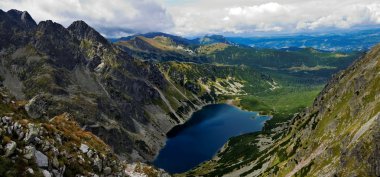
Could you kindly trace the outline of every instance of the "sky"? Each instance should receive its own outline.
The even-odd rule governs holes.
[[[83,20],[107,37],[117,37],[130,35],[136,33],[143,33],[155,31],[159,31],[184,36],[198,36],[206,34],[220,34],[230,36],[254,36],[260,34],[278,34],[312,32],[319,32],[335,30],[346,30],[356,28],[367,28],[380,27],[380,0],[275,0],[271,1],[263,0],[0,0],[0,9],[6,11],[10,9],[27,10],[37,22],[45,20],[52,20],[67,26],[76,20]]]

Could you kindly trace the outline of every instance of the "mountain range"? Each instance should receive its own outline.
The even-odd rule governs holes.
[[[274,116],[265,125],[263,131],[232,138],[214,158],[181,175],[190,176],[238,176],[319,176],[380,176],[379,165],[377,90],[378,69],[377,64],[379,46],[366,54],[356,51],[334,52],[309,48],[263,49],[240,45],[223,36],[211,35],[191,40],[177,36],[163,33],[146,33],[118,39],[108,40],[83,21],[76,21],[66,28],[59,24],[49,20],[36,23],[26,11],[11,10],[7,12],[0,10],[0,56],[1,96],[0,113],[1,119],[0,176],[91,176],[98,175],[125,176],[129,175],[170,176],[165,172],[145,164],[150,164],[164,145],[167,133],[174,127],[187,121],[192,113],[209,104],[229,102],[241,108]]]
[[[137,36],[141,36],[149,38],[153,38],[157,36],[165,36],[171,38],[179,44],[187,45],[191,44],[196,45],[218,43],[223,43],[233,45],[246,46],[263,49],[274,49],[287,50],[297,48],[313,48],[318,50],[327,51],[352,52],[353,51],[367,51],[376,45],[380,39],[380,29],[375,28],[373,29],[361,29],[326,33],[308,34],[296,34],[280,35],[264,36],[242,37],[237,36],[225,37],[221,35],[206,35],[202,37],[198,37],[186,38],[182,37],[159,32],[155,32],[124,37],[120,38],[110,39],[111,42],[124,41]]]

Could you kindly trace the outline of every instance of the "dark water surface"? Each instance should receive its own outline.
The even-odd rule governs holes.
[[[231,137],[247,133],[259,131],[262,129],[265,121],[270,118],[267,116],[257,116],[257,112],[252,112],[244,111],[232,106],[225,104],[216,104],[203,107],[200,111],[195,112],[189,120],[184,124],[173,128],[168,134],[168,139],[164,148],[160,152],[154,162],[154,165],[171,173],[179,173],[187,171],[201,163],[212,158],[216,153],[227,141]]]

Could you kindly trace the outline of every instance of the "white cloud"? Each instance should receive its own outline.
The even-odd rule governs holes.
[[[271,3],[260,4],[262,5],[249,6],[241,7],[227,8],[229,12],[229,15],[244,16],[250,17],[254,17],[255,15],[264,14],[269,14],[285,12],[287,13],[290,12],[291,7],[284,6],[278,3],[270,2]]]
[[[360,4],[353,5],[342,7],[338,9],[334,12],[320,17],[313,21],[308,22],[299,20],[301,21],[297,25],[297,29],[307,29],[330,28],[348,28],[356,26],[365,25],[375,25],[380,23],[380,4],[366,4],[368,5]]]
[[[84,0],[67,0],[63,1],[51,0],[0,0],[0,8],[7,10],[13,8],[24,10],[28,10],[37,21],[51,19],[67,26],[73,21],[79,19],[84,20],[105,34],[110,35],[123,35],[135,32],[161,31],[183,35],[198,35],[214,33],[227,34],[250,35],[263,32],[295,32],[332,29],[345,29],[355,27],[380,25],[380,2],[376,0],[276,0],[269,1],[265,0],[187,0]]]
[[[128,33],[134,31],[142,32],[166,30],[173,27],[173,23],[171,15],[160,4],[153,0],[98,0],[94,1],[86,0],[65,0],[61,1],[55,0],[0,0],[0,7],[4,10],[15,9],[22,10],[26,10],[38,21],[46,20],[50,19],[67,26],[76,20],[83,20],[100,30],[103,34],[114,35]]]
[[[376,0],[310,0],[306,1],[302,0],[282,0],[272,1],[259,0],[255,1],[237,0],[232,1],[222,0],[209,0],[207,1],[196,0],[183,6],[177,6],[169,8],[174,17],[175,27],[171,32],[186,35],[194,35],[208,33],[238,33],[238,35],[251,35],[260,32],[301,32],[317,30],[336,29],[344,29],[363,26],[374,26],[380,24],[380,3]]]

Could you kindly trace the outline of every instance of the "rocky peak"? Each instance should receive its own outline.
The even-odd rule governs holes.
[[[80,40],[89,40],[94,42],[98,42],[104,45],[108,45],[108,41],[99,33],[94,29],[88,25],[88,24],[81,20],[80,20],[73,22],[68,28],[68,29],[73,36]]]
[[[48,21],[43,21],[38,24],[37,29],[35,33],[34,38],[32,43],[37,49],[50,56],[53,62],[57,66],[62,66],[71,69],[81,61],[82,61],[83,57],[80,53],[79,45],[79,41],[71,35],[69,31],[61,25],[50,20],[46,20]]]
[[[15,10],[11,10],[7,12],[0,10],[0,48],[10,46],[10,45],[17,46],[25,44],[29,40],[27,36],[28,36],[27,33],[29,33],[33,27],[33,22],[35,23],[31,17],[25,13],[23,16],[23,12],[19,13]],[[22,15],[24,20],[20,20]]]
[[[11,11],[10,9],[7,13],[11,18],[17,22],[22,26],[27,29],[32,29],[36,27],[37,25],[33,18],[30,15],[27,11],[21,11],[13,9]]]
[[[1,8],[0,10],[0,20],[1,20],[6,16],[7,16],[6,12],[4,12]]]
[[[38,31],[42,33],[56,33],[60,35],[63,35],[59,33],[61,32],[65,32],[62,34],[64,35],[68,34],[68,31],[61,25],[50,20],[45,20],[47,21],[42,21],[38,24],[37,28],[37,32]]]

